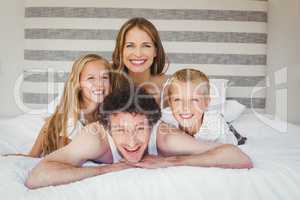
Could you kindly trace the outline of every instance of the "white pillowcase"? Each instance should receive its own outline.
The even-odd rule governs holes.
[[[208,108],[209,111],[215,111],[218,113],[224,113],[224,107],[226,99],[226,92],[228,80],[226,79],[209,79],[210,83],[210,93],[211,101]]]
[[[26,114],[36,114],[41,115],[44,119],[49,117],[54,113],[57,106],[58,105],[61,98],[61,96],[62,95],[58,96],[49,103],[46,108],[42,109],[33,109],[29,112]]]
[[[235,100],[226,100],[224,108],[224,112],[223,114],[226,122],[232,122],[238,118],[243,112],[246,108],[246,106],[242,104]]]

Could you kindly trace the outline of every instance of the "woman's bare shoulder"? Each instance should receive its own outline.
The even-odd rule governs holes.
[[[151,77],[151,81],[157,83],[155,84],[161,85],[168,79],[168,75],[164,74],[160,74],[162,75],[155,75]]]

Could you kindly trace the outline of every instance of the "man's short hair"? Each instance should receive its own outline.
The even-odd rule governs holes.
[[[114,91],[106,97],[100,107],[99,116],[99,121],[105,128],[110,129],[110,118],[112,114],[123,112],[127,113],[140,114],[145,115],[148,120],[150,126],[152,126],[160,119],[161,115],[161,111],[159,106],[156,102],[153,96],[147,93],[146,90],[141,87],[132,87],[126,86],[121,88],[112,90]]]

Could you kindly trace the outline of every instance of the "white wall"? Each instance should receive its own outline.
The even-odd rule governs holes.
[[[274,72],[283,67],[287,67],[287,74],[288,78],[287,84],[282,84],[278,87],[288,86],[287,109],[287,119],[291,122],[300,124],[300,106],[297,105],[300,100],[299,90],[300,84],[300,43],[299,39],[300,31],[299,21],[300,17],[300,0],[269,0],[268,45],[268,74],[270,78],[271,86],[267,93],[267,111],[271,113],[278,113],[278,109],[275,108],[276,103],[275,98],[276,89],[274,83]],[[0,12],[0,24],[1,28],[0,35],[0,90],[1,94],[0,103],[0,117],[7,116],[13,116],[21,112],[16,105],[14,98],[13,91],[14,85],[17,78],[22,72],[23,51],[24,9],[24,2],[20,0],[1,1]],[[284,117],[284,110],[278,114]]]
[[[15,102],[13,92],[14,84],[18,76],[22,73],[23,49],[24,15],[24,4],[23,0],[11,0],[7,1],[2,1],[0,8],[0,24],[1,28],[0,35],[0,91],[1,95],[0,102],[0,117],[17,115],[21,112],[17,107]]]
[[[268,75],[270,79],[270,87],[267,93],[267,112],[274,114],[293,123],[300,124],[300,79],[300,27],[299,23],[300,15],[300,0],[269,0],[268,19],[268,52],[267,50]],[[278,81],[286,79],[288,80],[284,83],[274,84]],[[277,71],[285,67],[287,71],[286,77],[284,77],[284,70]],[[275,73],[278,78],[275,82]],[[286,93],[287,91],[287,95],[285,98]]]

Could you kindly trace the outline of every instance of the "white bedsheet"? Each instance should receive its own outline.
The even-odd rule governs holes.
[[[25,153],[29,151],[33,144],[38,134],[40,129],[45,121],[44,118],[39,115],[24,114],[14,118],[6,119],[0,119],[0,154],[7,153]]]
[[[279,199],[298,200],[300,196],[300,128],[292,125],[288,126],[288,133],[280,133],[262,123],[253,115],[244,115],[234,124],[238,131],[248,137],[247,144],[241,147],[252,159],[254,164],[254,168],[250,170],[245,169],[241,170],[210,168],[192,167],[175,167],[151,170],[141,169],[130,169],[119,172],[101,175],[81,181],[61,186],[43,188],[36,190],[28,190],[23,184],[26,177],[31,168],[38,162],[38,159],[19,157],[0,157],[0,193],[1,199],[41,199],[45,200],[82,199],[86,200],[93,199],[138,199],[190,199],[216,199],[220,200],[245,199],[253,200],[254,199]],[[35,137],[34,133],[30,132],[30,123],[23,126],[19,124],[26,132],[25,134],[13,132],[20,127],[15,127],[11,131],[10,136],[22,135],[21,144],[27,143]],[[8,136],[3,136],[4,132],[0,133],[0,142],[3,140],[8,147],[3,148],[1,143],[0,151],[18,151],[17,147],[18,139],[10,140]],[[4,122],[0,120],[0,129],[5,126],[15,120],[24,121],[25,117]],[[32,121],[32,128],[38,129],[43,120],[38,119]],[[27,148],[24,144],[22,151]]]

